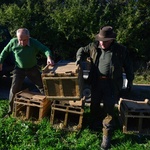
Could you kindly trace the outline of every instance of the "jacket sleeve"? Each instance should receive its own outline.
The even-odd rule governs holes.
[[[12,47],[11,40],[4,48],[1,53],[0,56],[0,64],[3,64],[4,61],[11,51],[11,45]]]
[[[91,56],[90,51],[92,51],[93,48],[94,50],[96,46],[97,48],[97,44],[98,44],[96,40],[95,42],[91,43],[84,47],[80,47],[77,52],[76,55],[76,60],[79,61],[83,60],[84,57],[89,55],[90,57],[90,54]]]
[[[80,47],[77,52],[76,55],[76,60],[78,61],[82,60],[86,53],[88,54],[89,53],[90,45],[90,44],[84,47]]]

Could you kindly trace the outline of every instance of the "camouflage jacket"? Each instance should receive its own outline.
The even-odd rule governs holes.
[[[129,54],[125,46],[122,45],[115,42],[113,42],[112,46],[111,44],[112,57],[111,61],[110,70],[111,74],[110,77],[112,80],[117,89],[121,90],[123,82],[123,78],[122,73],[125,71],[128,82],[132,82],[134,78],[133,67],[132,68],[132,63],[130,59]],[[101,54],[101,51],[99,47],[99,43],[100,42],[96,41],[84,47],[79,48],[76,54],[76,60],[78,61],[83,59],[85,55],[86,56],[89,56],[91,61],[91,68],[89,78],[90,83],[94,85],[95,83],[96,85],[98,77],[97,72],[98,67],[97,60],[98,54]]]

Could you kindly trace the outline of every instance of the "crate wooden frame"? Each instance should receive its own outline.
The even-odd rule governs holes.
[[[44,87],[45,95],[51,100],[79,100],[82,98],[83,84],[83,74],[81,69],[78,65],[77,67],[74,62],[69,62],[71,63],[57,63],[54,68],[49,65],[47,65],[42,71],[42,79]]]
[[[39,93],[31,92],[27,91],[29,90],[23,90],[25,91],[21,91],[17,93],[16,94],[14,99],[13,110],[13,115],[14,117],[26,120],[30,120],[35,119],[37,121],[39,121],[43,119],[50,111],[51,104],[52,102],[46,98],[46,96]],[[34,114],[34,113],[38,113],[39,114]],[[32,117],[35,116],[37,117]]]
[[[148,124],[147,126],[148,119],[150,122],[150,105],[145,103],[143,102],[145,101],[136,101],[125,99],[121,99],[119,103],[119,117],[121,124],[123,127],[123,133],[127,133],[131,134],[132,133],[139,134],[150,135],[150,129]]]
[[[56,111],[64,113],[63,128],[66,128],[68,124],[68,120],[69,114],[78,115],[79,119],[79,121],[77,125],[77,128],[78,130],[82,128],[82,124],[84,111],[83,107],[79,106],[65,105],[66,104],[57,103],[55,100],[51,106],[51,110],[50,123],[52,125],[54,125],[55,119],[56,119],[55,116]]]

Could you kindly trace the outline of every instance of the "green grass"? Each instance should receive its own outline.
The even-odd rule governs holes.
[[[135,84],[150,84],[150,70],[142,70],[144,71],[139,71],[135,72],[135,76],[134,81]]]
[[[94,132],[90,130],[88,126],[90,118],[89,117],[89,106],[85,110],[83,121],[83,126],[81,130],[76,132],[57,129],[54,129],[50,124],[49,118],[44,118],[40,123],[34,123],[30,121],[26,121],[20,120],[11,116],[10,118],[2,118],[7,113],[8,105],[8,100],[0,100],[0,150],[99,150],[102,136],[102,132]],[[116,127],[113,136],[112,142],[112,146],[111,150],[150,150],[150,136],[134,134],[127,134],[123,133],[118,117],[118,111],[116,108],[116,114],[115,118],[116,122]],[[134,84],[150,84],[150,71],[145,71],[143,72],[139,72],[135,74]],[[140,93],[143,95],[147,95],[149,93]]]
[[[94,132],[88,129],[88,121],[90,120],[89,115],[89,108],[87,107],[85,111],[83,122],[83,128],[79,131],[74,132],[56,129],[55,129],[50,125],[49,120],[48,118],[43,119],[42,121],[38,123],[34,123],[29,121],[24,121],[11,117],[7,118],[3,118],[3,117],[6,113],[8,108],[8,100],[0,100],[0,150],[99,150],[100,148],[101,139],[102,135],[102,132]],[[141,135],[141,136],[133,134],[125,134],[122,132],[122,128],[119,123],[118,116],[117,108],[116,111],[116,128],[113,137],[112,142],[112,146],[111,150],[146,150],[150,149],[150,137],[148,136]]]

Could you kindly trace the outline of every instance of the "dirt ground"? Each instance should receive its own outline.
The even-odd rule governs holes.
[[[150,85],[133,85],[132,91],[129,93],[124,90],[123,89],[121,97],[124,98],[135,100],[139,100],[150,99]],[[12,78],[2,77],[4,78],[0,78],[0,97],[1,101],[3,99],[8,99],[9,95],[9,91],[11,84],[11,82]],[[37,90],[33,84],[27,79],[25,79],[25,81],[23,85],[23,89],[29,88],[29,90],[35,91]]]

